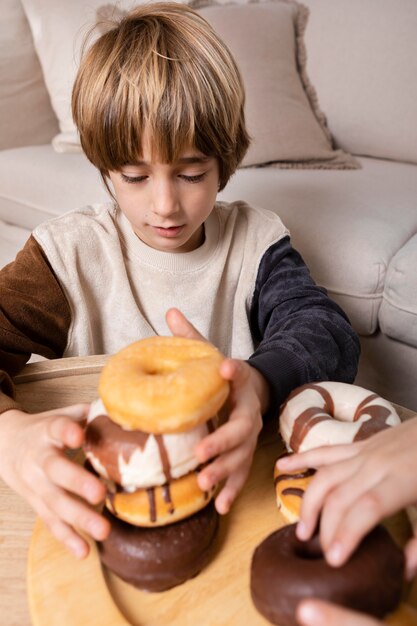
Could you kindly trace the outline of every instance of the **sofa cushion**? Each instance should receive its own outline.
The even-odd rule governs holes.
[[[361,355],[358,374],[355,384],[374,391],[389,400],[414,411],[417,413],[417,352],[413,346],[390,338],[379,331],[370,337],[361,337]]]
[[[417,348],[417,235],[414,235],[397,253],[391,261],[388,267],[382,302],[379,314],[379,321],[381,329],[387,336],[408,343]]]
[[[307,68],[309,75],[319,94],[321,107],[326,115],[331,132],[340,146],[355,154],[407,161],[417,163],[417,35],[417,1],[411,0],[302,0],[311,11],[306,36],[308,56]]]
[[[306,167],[349,168],[357,167],[356,160],[339,149],[333,149],[331,138],[318,105],[316,94],[306,76],[303,34],[307,18],[307,10],[293,2],[276,0],[257,4],[240,4],[220,5],[213,0],[208,0],[211,5],[198,10],[211,23],[231,49],[241,70],[246,88],[246,119],[253,142],[244,160],[244,166],[279,161],[287,168],[295,162]],[[87,3],[82,0],[23,0],[53,105],[59,120],[61,132],[53,141],[58,152],[80,150],[77,133],[71,117],[70,96],[80,53],[80,47],[84,36],[96,19],[96,14],[106,0],[91,0]],[[120,0],[115,6],[116,18],[126,8],[132,8],[131,0]],[[107,12],[112,15],[112,6],[107,5]]]
[[[57,121],[51,106],[34,46],[31,32],[24,12],[20,2],[16,0],[1,0],[0,21],[0,150],[18,146],[40,144],[50,141],[58,129]]]
[[[345,309],[357,331],[365,335],[373,333],[378,327],[378,313],[382,300],[387,269],[394,256],[417,231],[417,213],[415,207],[417,192],[416,166],[410,164],[394,163],[383,160],[362,158],[360,170],[329,171],[323,170],[283,170],[272,167],[239,169],[219,197],[226,200],[244,199],[250,203],[276,211],[290,230],[294,246],[302,253],[316,281],[327,288],[330,294]],[[0,218],[30,228],[44,220],[85,204],[108,200],[108,196],[95,169],[82,154],[58,154],[48,145],[0,152]],[[396,225],[392,227],[394,210]]]
[[[97,201],[108,201],[108,195],[103,186],[99,174],[83,154],[57,154],[50,144],[0,151],[0,219],[31,230],[40,223],[75,208]]]
[[[364,335],[372,334],[378,327],[378,312],[381,304],[387,269],[393,257],[417,231],[417,173],[414,165],[367,158],[360,158],[362,169],[354,171],[277,171],[272,168],[247,169],[238,171],[221,195],[225,199],[243,199],[251,203],[276,211],[290,230],[293,244],[302,254],[317,282],[327,288],[330,294],[348,314],[357,332]]]

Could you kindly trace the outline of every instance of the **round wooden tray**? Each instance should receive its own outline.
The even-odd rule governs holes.
[[[172,626],[233,626],[248,624],[255,626],[264,626],[268,623],[256,612],[250,598],[249,583],[250,562],[254,548],[271,532],[284,523],[275,505],[272,475],[274,463],[281,450],[275,436],[263,441],[258,448],[250,478],[242,494],[229,515],[221,519],[220,530],[214,555],[207,567],[195,578],[166,592],[155,594],[140,592],[101,568],[96,547],[92,543],[90,556],[84,561],[77,561],[55,540],[40,521],[36,523],[30,548],[28,573],[30,608],[34,626],[71,626],[75,624],[109,626],[160,626],[168,624]],[[410,532],[406,516],[400,513],[389,521],[390,530],[399,542],[403,543]],[[390,624],[417,624],[416,613],[404,604]]]
[[[285,522],[276,508],[273,481],[273,466],[282,449],[282,445],[273,427],[261,435],[250,476],[242,492],[229,515],[222,518],[213,557],[204,570],[195,578],[166,592],[153,594],[138,591],[101,568],[96,547],[92,542],[90,556],[82,561],[76,560],[52,536],[41,521],[36,522],[30,546],[28,566],[28,583],[31,618],[35,626],[129,626],[163,626],[239,626],[249,624],[253,626],[266,626],[267,622],[256,611],[251,601],[249,586],[250,564],[253,550],[265,537]],[[81,401],[90,401],[95,397],[99,372],[106,357],[88,357],[35,364],[26,369],[18,381],[18,399],[33,412]],[[417,624],[417,588],[405,591],[406,600],[388,623],[409,626]],[[410,525],[404,512],[389,520],[390,531],[402,546],[410,535]]]

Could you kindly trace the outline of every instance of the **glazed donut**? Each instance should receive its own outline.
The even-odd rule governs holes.
[[[372,392],[357,386],[343,383],[331,382],[320,382],[303,385],[294,390],[282,406],[280,413],[280,429],[282,437],[289,451],[300,452],[321,446],[348,443],[364,439],[390,426],[394,426],[400,424],[400,418],[392,405],[387,401]]]
[[[154,336],[136,342],[123,349],[108,360],[102,371],[99,382],[99,393],[107,412],[115,422],[127,429],[138,429],[147,433],[163,434],[187,431],[206,421],[218,412],[228,396],[229,384],[220,376],[219,368],[224,357],[216,348],[207,342],[175,337],[160,337]]]
[[[174,523],[191,515],[208,505],[217,490],[216,486],[208,492],[201,490],[197,483],[198,471],[193,471],[164,485],[143,489],[139,489],[131,493],[122,491],[115,486],[114,493],[108,490],[106,500],[106,507],[116,516],[132,525],[146,527],[156,527]]]
[[[129,525],[115,518],[106,510],[104,514],[111,523],[111,532],[107,539],[98,543],[101,562],[109,569],[125,581],[141,589],[154,592],[164,591],[193,577],[207,564],[213,550],[218,527],[218,515],[212,502],[208,506],[187,519],[160,528],[142,528]]]
[[[145,488],[162,485],[182,476],[197,468],[199,464],[194,452],[196,446],[200,440],[217,428],[218,422],[217,416],[187,432],[176,434],[159,434],[155,435],[136,430],[125,430],[109,418],[102,402],[99,398],[91,404],[87,420],[84,449],[86,456],[97,473],[104,478],[113,481],[122,487],[124,491],[131,492],[139,488]]]
[[[295,533],[296,524],[291,524],[283,527],[270,535],[257,547],[253,555],[251,567],[251,594],[253,602],[258,611],[273,624],[281,626],[297,626],[295,614],[299,602],[308,596],[330,601],[343,606],[381,618],[394,609],[400,601],[401,597],[405,562],[403,553],[383,526],[378,526],[366,536],[350,560],[341,567],[335,568],[327,564],[321,552],[317,535],[311,540],[306,542],[298,540]]]
[[[274,483],[277,507],[285,519],[289,523],[293,523],[298,521],[300,517],[301,501],[304,494],[316,471],[311,468],[300,469],[295,472],[280,472],[276,466],[274,472]]]

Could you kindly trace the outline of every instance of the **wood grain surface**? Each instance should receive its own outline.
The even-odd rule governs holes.
[[[249,480],[230,514],[222,519],[214,556],[203,572],[193,580],[162,594],[151,594],[139,592],[115,577],[102,572],[94,544],[90,556],[85,561],[77,561],[56,542],[40,521],[36,521],[33,535],[34,514],[21,498],[0,481],[0,626],[28,626],[31,622],[37,626],[95,625],[100,626],[159,626],[167,624],[210,626],[264,625],[268,623],[253,609],[249,593],[249,569],[252,552],[258,543],[283,523],[275,505],[272,474],[274,462],[282,448],[275,433],[270,429],[262,434]],[[27,410],[34,412],[80,402],[89,402],[95,397],[99,372],[107,357],[85,357],[29,364],[18,378],[18,399]],[[404,626],[416,624],[417,590],[415,585],[407,594],[407,601],[388,623]],[[392,532],[402,544],[411,531],[404,513],[390,520]],[[413,412],[397,407],[403,420],[415,416]],[[30,591],[31,617],[28,610],[26,582]],[[31,536],[28,576],[26,581],[27,555]]]

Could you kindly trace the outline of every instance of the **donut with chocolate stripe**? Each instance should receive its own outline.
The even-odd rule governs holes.
[[[298,521],[300,516],[300,511],[302,498],[316,470],[310,468],[306,468],[295,472],[281,472],[275,465],[274,474],[274,483],[277,507],[288,523],[293,523]]]
[[[344,383],[332,382],[320,382],[306,384],[294,390],[282,406],[279,419],[281,435],[289,451],[300,452],[326,445],[344,444],[365,439],[377,432],[400,423],[400,418],[392,405],[380,396],[361,387]]]
[[[108,488],[106,500],[106,506],[116,517],[135,526],[150,527],[164,526],[186,518],[207,506],[217,491],[216,486],[209,491],[202,491],[197,483],[198,470],[188,473],[184,476],[170,481],[160,486],[154,486],[144,489],[139,489],[133,492],[126,492],[115,483],[108,483]]]

